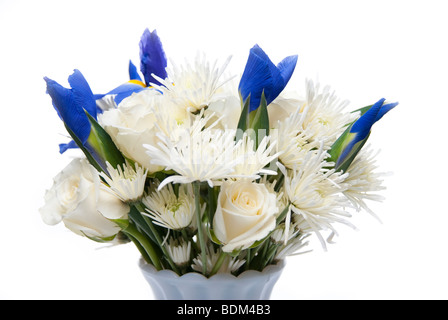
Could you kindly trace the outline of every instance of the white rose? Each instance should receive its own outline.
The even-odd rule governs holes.
[[[276,204],[276,195],[270,192],[264,184],[260,184],[245,180],[233,182],[226,182],[222,184],[218,200],[217,209],[213,221],[213,226],[215,235],[224,245],[222,249],[226,252],[231,252],[236,249],[245,249],[251,246],[254,242],[264,238],[276,227],[276,215],[278,211]]]
[[[50,225],[55,225],[62,221],[68,229],[79,235],[97,239],[112,239],[121,229],[113,222],[107,219],[127,219],[127,215],[129,211],[129,207],[114,196],[101,184],[99,177],[95,169],[84,159],[74,159],[71,163],[58,174],[54,179],[54,183],[51,189],[46,192],[45,197],[45,205],[39,209],[42,218],[44,222]]]
[[[152,173],[162,170],[163,167],[151,164],[149,156],[146,153],[142,144],[157,145],[156,128],[156,116],[153,110],[154,104],[159,103],[161,96],[156,90],[144,90],[138,93],[135,93],[123,100],[116,109],[109,110],[98,116],[99,122],[101,125],[109,134],[121,152],[127,157],[139,163],[146,168]]]

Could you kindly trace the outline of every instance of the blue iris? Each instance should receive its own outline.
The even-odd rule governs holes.
[[[129,81],[117,87],[105,94],[96,94],[94,98],[100,99],[107,95],[115,95],[114,100],[117,105],[121,103],[123,99],[127,98],[131,94],[140,92],[150,85],[150,83],[161,84],[151,75],[154,74],[164,80],[167,76],[166,70],[167,64],[167,59],[160,40],[155,29],[152,33],[146,28],[139,43],[140,49],[140,69],[144,77],[144,83],[140,76],[136,67],[130,60],[129,65]]]
[[[250,111],[256,110],[260,106],[260,102],[263,91],[264,93],[267,104],[271,103],[284,89],[291,77],[296,65],[298,57],[297,55],[287,57],[276,66],[272,62],[264,51],[256,44],[250,51],[247,63],[239,84],[239,91],[243,101],[250,97]]]
[[[377,102],[369,108],[369,110],[362,115],[357,121],[355,121],[344,138],[344,143],[340,154],[337,160],[335,168],[340,168],[343,163],[350,158],[354,156],[354,152],[358,152],[358,148],[362,147],[362,145],[368,138],[370,134],[372,126],[384,116],[385,114],[398,105],[398,102],[394,103],[384,104],[386,99],[382,98]]]
[[[140,58],[141,62],[140,69],[144,77],[147,86],[150,86],[150,83],[154,83],[160,85],[160,82],[155,79],[152,75],[153,74],[163,79],[167,78],[166,66],[167,68],[167,59],[164,51],[162,45],[161,41],[157,34],[155,29],[152,33],[146,28],[140,40]]]
[[[62,121],[64,122],[68,129],[70,129],[83,145],[85,145],[90,134],[91,130],[91,125],[87,117],[86,112],[88,112],[95,120],[97,116],[97,109],[94,96],[86,80],[80,71],[75,69],[73,74],[69,76],[68,81],[71,87],[70,89],[62,87],[59,83],[46,77],[44,79],[47,84],[47,92],[52,99],[53,105]],[[60,145],[60,152],[62,153],[69,148],[76,147],[76,143],[72,142],[71,143]]]

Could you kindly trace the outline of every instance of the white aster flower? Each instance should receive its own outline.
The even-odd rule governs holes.
[[[190,241],[186,242],[182,238],[178,239],[175,239],[171,238],[168,244],[165,245],[169,255],[175,264],[180,267],[184,267],[189,264],[191,255],[191,243]]]
[[[133,165],[126,163],[122,165],[118,165],[117,168],[113,168],[108,162],[107,165],[108,176],[105,172],[100,173],[101,177],[105,180],[109,187],[108,189],[115,195],[124,202],[132,202],[140,199],[143,194],[148,170],[141,167],[136,163]]]
[[[237,271],[246,261],[244,260],[237,259],[238,257],[233,258],[228,254],[225,259],[217,273],[232,273]],[[217,262],[220,256],[222,251],[218,247],[217,251],[214,250],[213,245],[210,244],[206,249],[207,253],[206,258],[207,256],[206,266],[207,264],[206,273],[210,273]],[[198,272],[203,272],[202,261],[201,257],[199,254],[198,257],[193,259],[192,269]]]
[[[216,67],[217,61],[212,65],[207,61],[204,54],[200,55],[198,53],[192,66],[188,61],[185,65],[179,67],[171,61],[172,67],[167,67],[167,78],[164,79],[154,76],[162,85],[151,84],[157,89],[174,101],[180,106],[191,112],[197,111],[209,105],[216,98],[216,94],[220,88],[230,79],[222,80],[220,79],[232,57],[228,58],[220,68]]]
[[[321,145],[317,154],[313,152],[308,153],[303,162],[300,166],[292,170],[287,170],[283,165],[279,164],[280,169],[284,175],[284,184],[285,192],[291,204],[291,209],[293,213],[301,216],[312,231],[316,233],[324,248],[326,248],[322,235],[320,234],[320,230],[331,230],[333,235],[337,233],[332,224],[336,222],[345,224],[355,228],[343,218],[352,216],[344,210],[344,207],[349,206],[347,199],[341,195],[345,187],[342,183],[348,175],[332,170],[326,169],[329,165],[325,160],[328,156]]]
[[[143,204],[146,206],[146,213],[142,213],[153,219],[154,223],[168,229],[179,230],[188,227],[192,222],[195,215],[195,203],[191,184],[179,186],[179,195],[175,193],[171,184],[170,184],[158,191],[156,189],[142,199]],[[202,209],[205,210],[205,203]]]
[[[374,212],[369,208],[365,202],[365,200],[378,201],[384,200],[384,196],[374,193],[386,189],[382,184],[383,180],[379,179],[387,174],[385,173],[376,173],[377,165],[375,164],[376,160],[375,160],[377,153],[374,154],[372,148],[371,150],[369,145],[363,148],[347,170],[348,176],[344,181],[347,186],[343,193],[350,201],[353,204],[357,211],[364,209],[376,218],[380,220]]]

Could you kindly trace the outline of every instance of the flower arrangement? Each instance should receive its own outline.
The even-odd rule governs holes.
[[[208,277],[221,272],[237,275],[245,270],[260,270],[290,255],[302,253],[310,235],[315,234],[324,248],[331,237],[337,234],[335,225],[342,223],[351,226],[348,220],[352,213],[363,209],[373,214],[366,204],[366,200],[382,200],[376,192],[383,189],[381,175],[375,172],[375,155],[370,147],[365,146],[374,124],[398,104],[380,100],[363,108],[349,112],[345,111],[348,103],[337,98],[331,90],[307,80],[305,98],[283,92],[296,68],[297,55],[289,56],[276,65],[258,45],[250,49],[247,63],[238,83],[226,71],[230,58],[220,66],[211,63],[199,53],[194,61],[180,66],[168,62],[158,34],[145,29],[140,42],[140,74],[133,62],[129,63],[130,80],[105,94],[94,94],[81,72],[77,69],[68,79],[69,89],[46,77],[47,91],[72,140],[60,145],[60,154],[72,148],[79,148],[85,156],[73,159],[54,179],[53,187],[45,193],[45,205],[39,210],[44,222],[51,225],[63,222],[68,229],[91,240],[116,244],[133,242],[146,262],[158,270],[170,269],[180,275],[189,272],[198,272]]]

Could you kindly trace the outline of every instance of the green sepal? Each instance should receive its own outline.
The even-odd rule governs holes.
[[[267,239],[270,237],[271,233],[268,233],[270,234],[266,237],[260,240],[255,241],[248,249],[252,249],[257,247],[264,243],[266,240]]]
[[[126,229],[129,225],[129,220],[127,219],[108,219],[118,225],[122,230]]]
[[[223,244],[217,237],[213,229],[211,228],[207,228],[209,236],[209,237],[214,243],[219,245],[223,245]]]
[[[115,239],[116,235],[100,238],[102,237],[95,237],[89,236],[85,233],[82,231],[80,232],[87,238],[93,241],[100,243],[107,243],[113,241]]]

